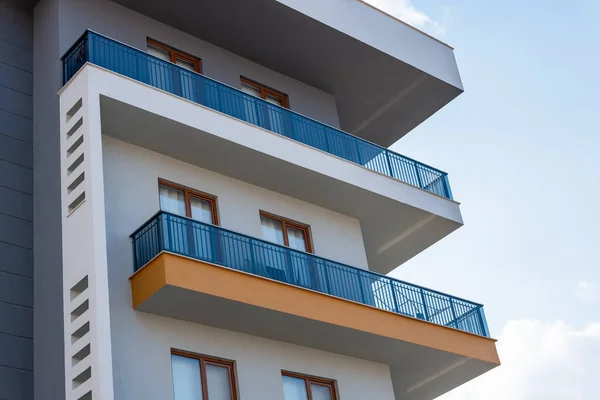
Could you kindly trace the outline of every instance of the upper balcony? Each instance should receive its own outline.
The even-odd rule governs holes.
[[[135,272],[131,279],[133,307],[137,310],[333,352],[389,365],[396,398],[411,400],[431,399],[499,365],[494,339],[490,339],[482,305],[347,265],[208,224],[160,211],[132,234]]]
[[[65,86],[60,90],[61,103],[67,110],[82,99],[99,111],[99,118],[92,120],[95,132],[121,140],[196,166],[316,205],[356,219],[360,222],[367,258],[372,271],[387,273],[463,225],[459,205],[452,198],[446,174],[367,141],[244,93],[239,90],[95,33],[87,32],[63,57]],[[69,123],[74,129],[81,120],[72,119]]]
[[[406,157],[358,137],[324,124],[280,106],[253,96],[202,75],[163,60],[88,30],[64,57],[64,84],[88,61],[89,62],[223,113],[300,142],[375,171],[444,197],[452,199],[447,173]]]
[[[359,0],[203,0],[173,0],[166,2],[158,0],[115,0],[115,2],[259,64],[322,90],[335,96],[341,129],[383,146],[389,146],[440,109],[461,93],[463,89],[453,49],[449,46]],[[123,40],[132,36],[128,30],[120,30]],[[99,21],[84,27],[103,29]],[[83,22],[72,22],[81,28]]]

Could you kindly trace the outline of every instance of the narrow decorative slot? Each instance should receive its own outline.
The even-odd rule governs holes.
[[[90,330],[90,324],[91,323],[87,322],[86,323],[82,325],[79,329],[72,333],[71,338],[71,343],[74,344],[80,339],[87,334]]]
[[[82,126],[83,122],[83,117],[81,117],[69,130],[66,135],[67,139],[68,139]]]
[[[67,151],[67,157],[71,156],[83,143],[84,138],[82,134],[69,148]]]
[[[74,190],[84,181],[85,177],[85,173],[83,171],[68,187],[68,193],[70,193]]]
[[[82,204],[85,199],[85,192],[82,192],[78,197],[69,204],[68,208],[68,212],[70,213],[74,211],[78,206]]]
[[[67,175],[70,175],[77,167],[83,163],[84,159],[84,154],[82,154],[68,167],[67,171]]]
[[[66,120],[67,122],[81,109],[82,105],[82,98],[80,98],[69,110],[66,115]]]
[[[82,314],[89,309],[89,300],[86,300],[74,310],[71,313],[71,321],[73,321],[77,319]]]

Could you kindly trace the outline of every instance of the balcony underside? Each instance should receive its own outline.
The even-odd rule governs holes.
[[[497,366],[499,362],[494,340],[432,324],[419,320],[267,279],[167,253],[162,253],[131,278],[133,305],[137,310],[323,350],[390,365],[396,398],[410,400],[431,399]]]
[[[86,65],[72,81],[86,78],[100,94],[102,133],[197,166],[308,202],[356,218],[360,221],[370,269],[384,274],[389,272],[461,226],[462,220],[458,203],[441,197],[273,133],[91,65]]]
[[[462,92],[462,85],[452,49],[420,32],[371,8],[357,0],[327,0],[327,7],[323,7],[320,0],[303,1],[291,0],[274,1],[254,0],[217,0],[207,1],[173,0],[167,2],[156,0],[137,1],[131,0],[115,0],[120,4],[286,75],[321,89],[335,96],[342,129],[384,146],[389,146],[448,103]]]

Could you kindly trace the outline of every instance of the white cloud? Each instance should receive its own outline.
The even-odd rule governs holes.
[[[597,288],[595,283],[583,280],[577,282],[575,290],[575,296],[584,302],[588,303],[592,303],[596,301],[597,297]]]
[[[499,340],[498,345],[502,365],[478,378],[439,398],[441,400],[587,400],[600,398],[597,381],[600,356],[600,322],[592,323],[583,329],[577,330],[560,321],[552,323],[528,320],[518,320],[507,323]]]
[[[364,0],[372,5],[415,27],[440,35],[444,35],[450,22],[449,13],[450,15],[450,9],[446,6],[441,6],[443,13],[443,18],[441,23],[431,18],[425,13],[415,7],[411,0]]]

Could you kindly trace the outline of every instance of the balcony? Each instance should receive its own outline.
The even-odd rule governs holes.
[[[84,64],[88,62],[191,101],[320,150],[332,155],[446,198],[452,199],[452,194],[446,173],[367,141],[284,108],[267,102],[209,78],[154,57],[146,53],[88,30],[63,57],[64,69],[64,84],[71,79]]]
[[[130,279],[134,309],[144,312],[313,348],[389,365],[396,398],[415,400],[431,399],[499,365],[495,342],[489,336],[482,305],[305,253],[296,251],[221,228],[163,212],[159,212],[132,234],[135,272]]]
[[[180,255],[311,290],[395,313],[482,336],[490,337],[482,305],[407,283],[382,275],[350,266],[237,233],[215,226],[164,212],[160,212],[132,234],[136,272],[163,251]]]
[[[387,148],[462,93],[463,86],[452,47],[429,36],[411,26],[372,7],[362,0],[207,0],[201,2],[190,0],[171,0],[167,2],[156,0],[114,0],[118,3],[148,17],[285,75],[310,85],[335,96],[341,129]],[[109,21],[120,21],[128,26],[120,12],[113,18],[107,17],[104,25],[96,18],[68,22],[80,27],[94,27],[99,31],[109,33],[113,26]],[[130,27],[126,31],[120,30],[118,36],[139,47],[145,38]],[[255,21],[269,21],[259,25]]]

